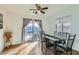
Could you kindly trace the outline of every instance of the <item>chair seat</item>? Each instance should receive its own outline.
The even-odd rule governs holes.
[[[46,47],[50,47],[55,45],[54,44],[50,42],[47,42],[46,45]]]
[[[57,45],[57,46],[65,50],[70,51],[72,49],[65,46],[67,45],[60,44]]]
[[[66,49],[66,45],[64,44],[57,44],[57,46],[62,47],[60,48]]]
[[[55,45],[50,41],[50,39],[46,37],[44,38],[45,40],[45,44],[47,48]]]

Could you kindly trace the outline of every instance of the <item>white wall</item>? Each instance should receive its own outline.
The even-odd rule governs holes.
[[[11,13],[6,11],[6,10],[1,7],[0,8],[0,13],[3,14],[3,31],[0,30],[0,33],[2,33],[6,31],[12,31],[12,36],[13,34],[12,40],[11,38],[12,45],[19,44],[21,43],[21,33],[22,29],[21,31],[22,27],[22,16],[21,16],[18,14],[19,15]],[[3,37],[2,40],[0,38],[0,47],[1,49],[0,50],[4,48],[4,44],[3,46],[4,42]]]
[[[7,20],[8,18],[7,25],[7,29],[8,31],[12,31],[12,37],[13,35],[12,40],[12,44],[20,44],[21,43],[21,39],[22,27],[22,17],[19,15],[9,13],[8,15],[7,13]]]

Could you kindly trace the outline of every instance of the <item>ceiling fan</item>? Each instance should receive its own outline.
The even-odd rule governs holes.
[[[40,4],[35,4],[35,7],[37,8],[33,9],[28,9],[33,11],[33,13],[38,14],[38,12],[42,12],[40,13],[45,14],[44,10],[48,9],[48,7],[41,7]]]

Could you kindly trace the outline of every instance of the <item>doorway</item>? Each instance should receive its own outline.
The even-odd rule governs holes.
[[[42,24],[41,26],[42,22],[41,20],[36,20],[28,19],[24,18],[23,20],[23,24],[22,35],[22,41],[23,43],[28,42],[40,41],[41,37],[41,36],[40,33],[41,35]]]

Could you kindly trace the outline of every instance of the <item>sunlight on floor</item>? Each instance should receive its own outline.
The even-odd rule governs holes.
[[[36,42],[25,43],[18,46],[14,48],[11,48],[7,50],[4,52],[2,53],[5,55],[28,55],[31,54],[29,55],[33,54],[35,55],[35,54],[38,55],[36,54],[40,54],[40,45],[38,41],[34,41]]]
[[[38,42],[32,42],[34,43],[30,43],[30,45],[25,48],[19,53],[18,54],[24,55],[25,54],[26,55],[30,53],[30,50],[31,52],[33,48],[37,46],[35,45],[38,45]]]

